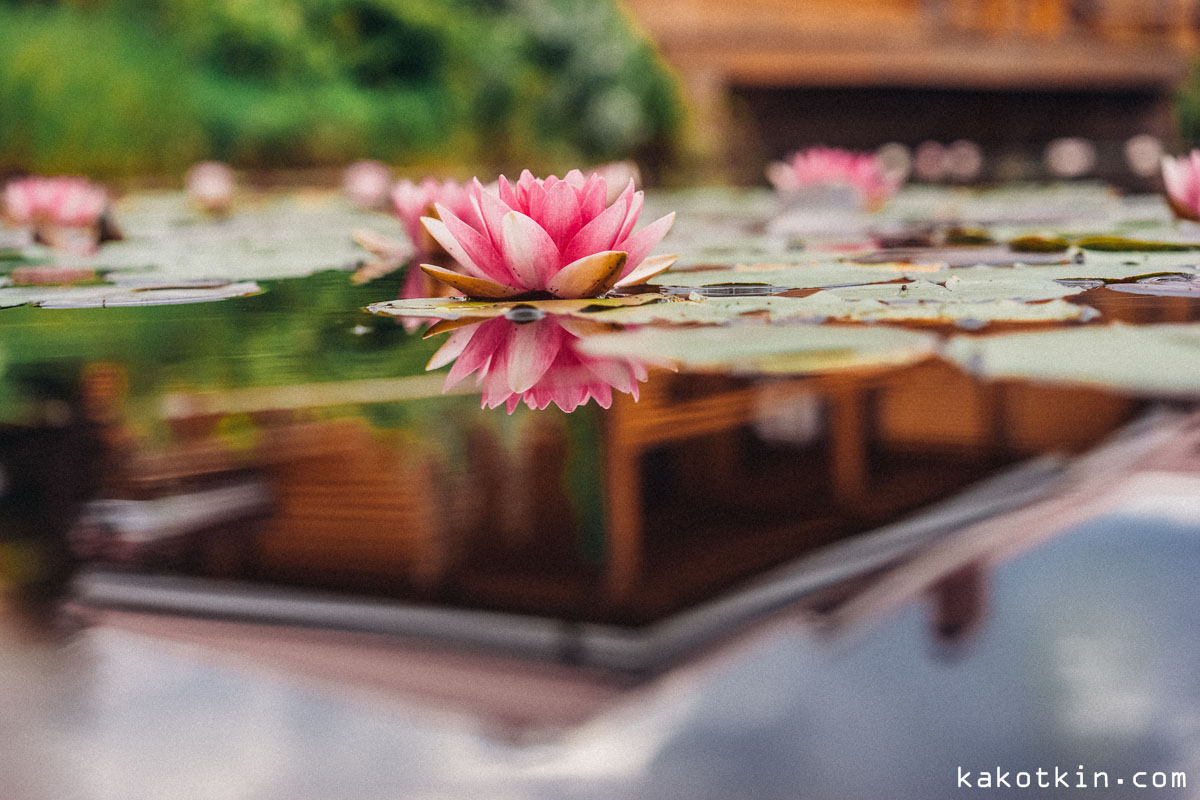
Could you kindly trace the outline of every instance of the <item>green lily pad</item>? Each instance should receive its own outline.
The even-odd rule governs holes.
[[[371,304],[366,308],[370,313],[402,317],[436,318],[447,320],[466,318],[487,319],[505,315],[518,308],[526,307],[542,313],[554,315],[587,317],[604,310],[632,306],[637,306],[662,300],[663,296],[655,292],[634,295],[600,298],[505,301],[472,301],[453,298],[424,298],[402,299]]]
[[[1073,286],[1067,286],[1050,279],[1010,271],[997,272],[957,272],[949,277],[941,284],[924,280],[895,284],[881,284],[830,289],[833,294],[846,299],[869,299],[892,303],[901,302],[933,301],[940,303],[974,303],[998,300],[1017,300],[1034,301],[1060,298],[1080,293],[1083,289]]]
[[[1041,382],[1083,384],[1140,395],[1176,397],[1194,397],[1200,394],[1200,323],[1131,326],[1115,323],[1109,326],[1067,329],[980,337],[955,337],[945,349],[944,356],[971,372],[989,378],[1027,379]]]
[[[52,309],[172,305],[216,301],[250,296],[263,292],[256,282],[244,281],[223,284],[219,286],[191,287],[177,286],[162,288],[142,288],[107,285],[80,287],[21,287],[0,289],[0,308],[31,305]]]
[[[671,328],[648,328],[585,338],[578,346],[597,356],[619,357],[699,370],[723,370],[741,373],[811,374],[857,369],[907,365],[932,357],[938,341],[932,334],[900,329],[856,326],[774,325],[743,324],[695,329]]]
[[[787,266],[776,264],[762,264],[698,271],[672,271],[654,279],[649,283],[662,286],[693,287],[738,284],[750,284],[780,286],[792,289],[846,286],[892,281],[910,274],[923,274],[925,270],[913,270],[906,265],[894,270],[890,265],[870,267],[838,262],[825,262],[796,266]]]
[[[1082,249],[1089,250],[1112,252],[1183,252],[1200,250],[1200,245],[1176,242],[1143,240],[1111,236],[1093,236],[1077,240],[1075,244]]]
[[[1056,299],[1048,302],[1027,303],[1005,298],[999,298],[981,302],[908,302],[890,303],[871,298],[848,298],[840,296],[840,290],[824,290],[805,297],[776,296],[724,298],[694,297],[684,300],[608,310],[593,315],[597,321],[627,325],[662,324],[687,324],[722,325],[731,323],[746,315],[760,315],[772,322],[803,320],[817,322],[826,320],[937,324],[968,324],[975,326],[996,322],[1061,322],[1090,320],[1098,314],[1093,308]]]
[[[1009,240],[1008,247],[1015,253],[1062,253],[1068,251],[1071,245],[1069,241],[1061,237],[1033,235],[1025,235]]]

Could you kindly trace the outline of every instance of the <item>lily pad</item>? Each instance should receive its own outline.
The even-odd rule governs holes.
[[[684,300],[608,310],[596,313],[595,320],[626,325],[661,324],[688,324],[721,325],[731,323],[746,315],[760,315],[773,322],[804,320],[814,322],[829,320],[867,322],[910,322],[926,324],[950,324],[978,326],[996,322],[1028,323],[1086,321],[1095,318],[1099,313],[1090,307],[1059,300],[1048,302],[1027,303],[1005,298],[997,298],[982,302],[908,302],[890,303],[870,298],[846,298],[839,295],[840,290],[824,290],[805,297],[780,296],[723,298],[696,296]]]
[[[950,268],[980,265],[1005,266],[1018,263],[1033,264],[1052,264],[1067,263],[1070,259],[1061,251],[1018,252],[1004,246],[974,246],[968,247],[920,248],[887,249],[852,257],[846,260],[859,264],[907,263],[922,264],[939,264]]]
[[[998,300],[1018,300],[1033,301],[1055,299],[1081,293],[1083,289],[1076,286],[1067,286],[1046,278],[1025,275],[1009,271],[1001,274],[976,272],[956,273],[947,278],[943,284],[922,280],[912,282],[848,287],[828,290],[838,296],[847,299],[871,299],[890,303],[903,302],[934,301],[940,303],[974,303]]]
[[[587,317],[606,309],[640,305],[662,300],[663,296],[655,292],[633,295],[601,298],[507,301],[474,301],[451,298],[422,298],[393,300],[372,304],[366,308],[370,313],[401,317],[415,317],[454,320],[465,318],[487,319],[507,315],[516,308],[527,307],[552,315]]]
[[[131,288],[116,286],[10,288],[0,289],[0,308],[34,304],[42,308],[53,309],[172,305],[217,301],[260,294],[263,290],[256,282],[245,281],[224,284],[216,287]]]
[[[1160,296],[1184,296],[1200,298],[1200,276],[1193,275],[1189,276],[1175,275],[1148,278],[1132,283],[1108,283],[1107,288],[1124,293]]]
[[[1104,327],[1072,328],[1052,331],[1008,334],[982,337],[955,337],[946,348],[945,356],[971,372],[988,378],[1006,378],[1090,385],[1140,395],[1182,397],[1200,395],[1200,324],[1165,324],[1134,327],[1117,323]]]
[[[1063,253],[1070,249],[1070,242],[1064,238],[1055,236],[1025,235],[1009,240],[1009,248],[1015,253],[1027,254],[1032,253]]]
[[[744,324],[700,329],[649,328],[591,337],[581,341],[579,347],[596,356],[620,357],[698,370],[722,370],[740,373],[811,374],[857,369],[901,366],[921,361],[933,355],[938,339],[931,334],[900,329],[852,326],[774,325]]]
[[[1081,249],[1112,252],[1183,252],[1200,250],[1200,245],[1167,241],[1157,241],[1133,239],[1113,236],[1095,236],[1083,238],[1075,242]]]
[[[798,266],[763,264],[690,272],[673,271],[651,280],[649,284],[678,287],[699,287],[735,284],[756,284],[785,287],[792,289],[848,286],[891,281],[907,275],[909,265],[900,265],[898,269],[883,267],[869,267],[845,263],[825,262]]]

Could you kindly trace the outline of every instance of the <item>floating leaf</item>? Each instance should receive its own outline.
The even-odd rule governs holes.
[[[910,364],[927,358],[933,354],[938,339],[930,334],[900,329],[859,326],[769,325],[744,324],[731,326],[694,329],[676,328],[650,328],[592,337],[582,341],[580,347],[593,355],[622,357],[702,370],[725,370],[742,373],[749,372],[803,374]]]
[[[367,309],[370,313],[402,317],[417,317],[453,320],[464,318],[486,319],[506,315],[516,308],[527,307],[548,315],[575,316],[590,316],[605,309],[639,305],[661,301],[664,297],[656,292],[615,297],[598,298],[504,301],[475,301],[450,298],[422,298],[394,300],[372,304]]]
[[[609,310],[595,314],[595,319],[625,325],[662,324],[728,324],[746,315],[761,315],[773,322],[803,320],[816,322],[826,320],[869,322],[913,322],[925,324],[958,324],[981,325],[994,322],[1051,322],[1084,321],[1094,318],[1097,312],[1089,307],[1058,300],[1049,302],[1029,303],[1003,298],[980,302],[911,302],[889,303],[869,298],[846,298],[839,295],[840,290],[824,290],[805,297],[782,296],[725,298],[696,296],[685,300]]]
[[[52,287],[0,289],[0,308],[30,304],[49,309],[174,305],[216,301],[250,296],[263,292],[257,283],[246,281],[226,284],[215,287],[130,288],[110,285],[90,287]]]
[[[1078,247],[1087,250],[1114,252],[1174,252],[1193,251],[1200,249],[1200,245],[1165,241],[1155,241],[1132,239],[1113,236],[1093,236],[1080,239],[1075,243]]]
[[[883,284],[830,289],[834,294],[847,299],[872,299],[890,303],[901,302],[934,301],[942,303],[977,302],[997,300],[1018,300],[1033,301],[1059,298],[1081,293],[1083,288],[1067,286],[1049,279],[1029,276],[1010,271],[1000,274],[975,272],[955,273],[946,279],[944,285],[924,280],[894,284]]]
[[[1117,291],[1132,294],[1164,296],[1177,296],[1200,297],[1200,276],[1169,275],[1146,278],[1133,283],[1108,283],[1107,288]]]
[[[1060,330],[953,339],[945,350],[945,355],[971,372],[985,377],[1025,379],[1046,382],[1078,383],[1135,393],[1165,396],[1195,396],[1200,393],[1200,324],[1165,324],[1136,327],[1116,323],[1105,327],[1070,328]]]
[[[1033,235],[1027,235],[1012,239],[1009,243],[1009,248],[1015,253],[1059,253],[1066,252],[1070,247],[1070,242],[1060,237]]]
[[[739,284],[756,284],[785,287],[789,289],[820,288],[865,284],[890,281],[905,276],[908,265],[903,265],[899,270],[833,262],[828,262],[799,266],[787,266],[776,264],[763,264],[690,272],[673,271],[653,279],[648,283],[661,286],[696,287]]]
[[[995,240],[987,230],[979,227],[965,226],[956,226],[947,231],[945,237],[945,243],[950,246],[978,246],[995,244]]]
[[[1068,257],[1059,253],[1018,253],[1004,246],[986,247],[908,248],[886,249],[851,257],[846,260],[859,264],[886,264],[890,263],[935,264],[951,268],[969,267],[978,265],[1009,266],[1019,263],[1030,264],[1053,264],[1068,263]]]

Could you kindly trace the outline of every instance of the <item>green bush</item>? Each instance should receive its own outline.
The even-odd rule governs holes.
[[[367,156],[401,164],[437,160],[499,170],[525,166],[546,170],[669,148],[678,132],[680,112],[675,86],[650,45],[636,37],[612,0],[282,0],[265,5],[233,0],[96,0],[82,5],[0,2],[0,169],[88,173],[99,177],[179,171],[198,158],[212,157],[250,168],[334,165]]]

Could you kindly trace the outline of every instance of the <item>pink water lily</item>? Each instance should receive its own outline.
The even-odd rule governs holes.
[[[342,184],[344,193],[353,204],[361,208],[368,209],[382,208],[386,205],[393,176],[390,167],[378,161],[366,159],[351,163],[344,171]]]
[[[592,400],[605,409],[611,406],[614,389],[638,398],[640,381],[647,380],[647,368],[640,362],[584,355],[574,346],[589,323],[562,317],[547,317],[519,324],[501,316],[455,329],[429,362],[428,369],[435,369],[453,362],[443,390],[448,390],[473,373],[482,391],[482,407],[493,408],[504,405],[510,415],[522,401],[531,409],[545,409],[552,403],[567,413]]]
[[[231,209],[236,191],[236,174],[228,164],[216,161],[207,161],[195,164],[188,171],[185,177],[185,186],[189,198],[205,212],[215,215],[227,214]]]
[[[554,176],[538,180],[527,169],[514,185],[501,175],[495,191],[484,188],[477,179],[469,186],[470,212],[457,213],[442,203],[434,204],[438,216],[421,218],[426,230],[463,268],[465,275],[423,263],[422,270],[474,298],[495,299],[531,294],[545,294],[564,299],[600,296],[615,286],[639,284],[670,267],[678,256],[650,257],[650,253],[672,227],[673,212],[633,232],[645,198],[631,180],[614,202],[606,204],[607,184],[603,177],[594,173],[587,178],[577,169],[560,179]]]
[[[767,178],[780,193],[789,194],[816,187],[848,187],[856,192],[863,207],[869,210],[881,208],[898,190],[902,182],[902,175],[888,169],[875,154],[827,147],[813,147],[792,154],[786,161],[770,163],[767,168]]]
[[[102,218],[107,208],[108,198],[106,190],[84,178],[72,177],[45,177],[35,176],[10,182],[4,189],[4,216],[12,225],[29,228],[37,238],[53,246],[87,253],[94,250],[100,240]]]
[[[1200,150],[1192,150],[1189,155],[1176,157],[1164,156],[1161,161],[1162,176],[1168,203],[1177,218],[1194,221],[1200,221]]]
[[[460,217],[470,217],[473,213],[472,199],[467,186],[450,178],[441,181],[428,177],[417,183],[406,179],[398,181],[394,186],[391,194],[394,210],[403,225],[412,243],[420,252],[428,253],[438,248],[421,223],[421,218],[435,214],[435,204],[440,204]]]

